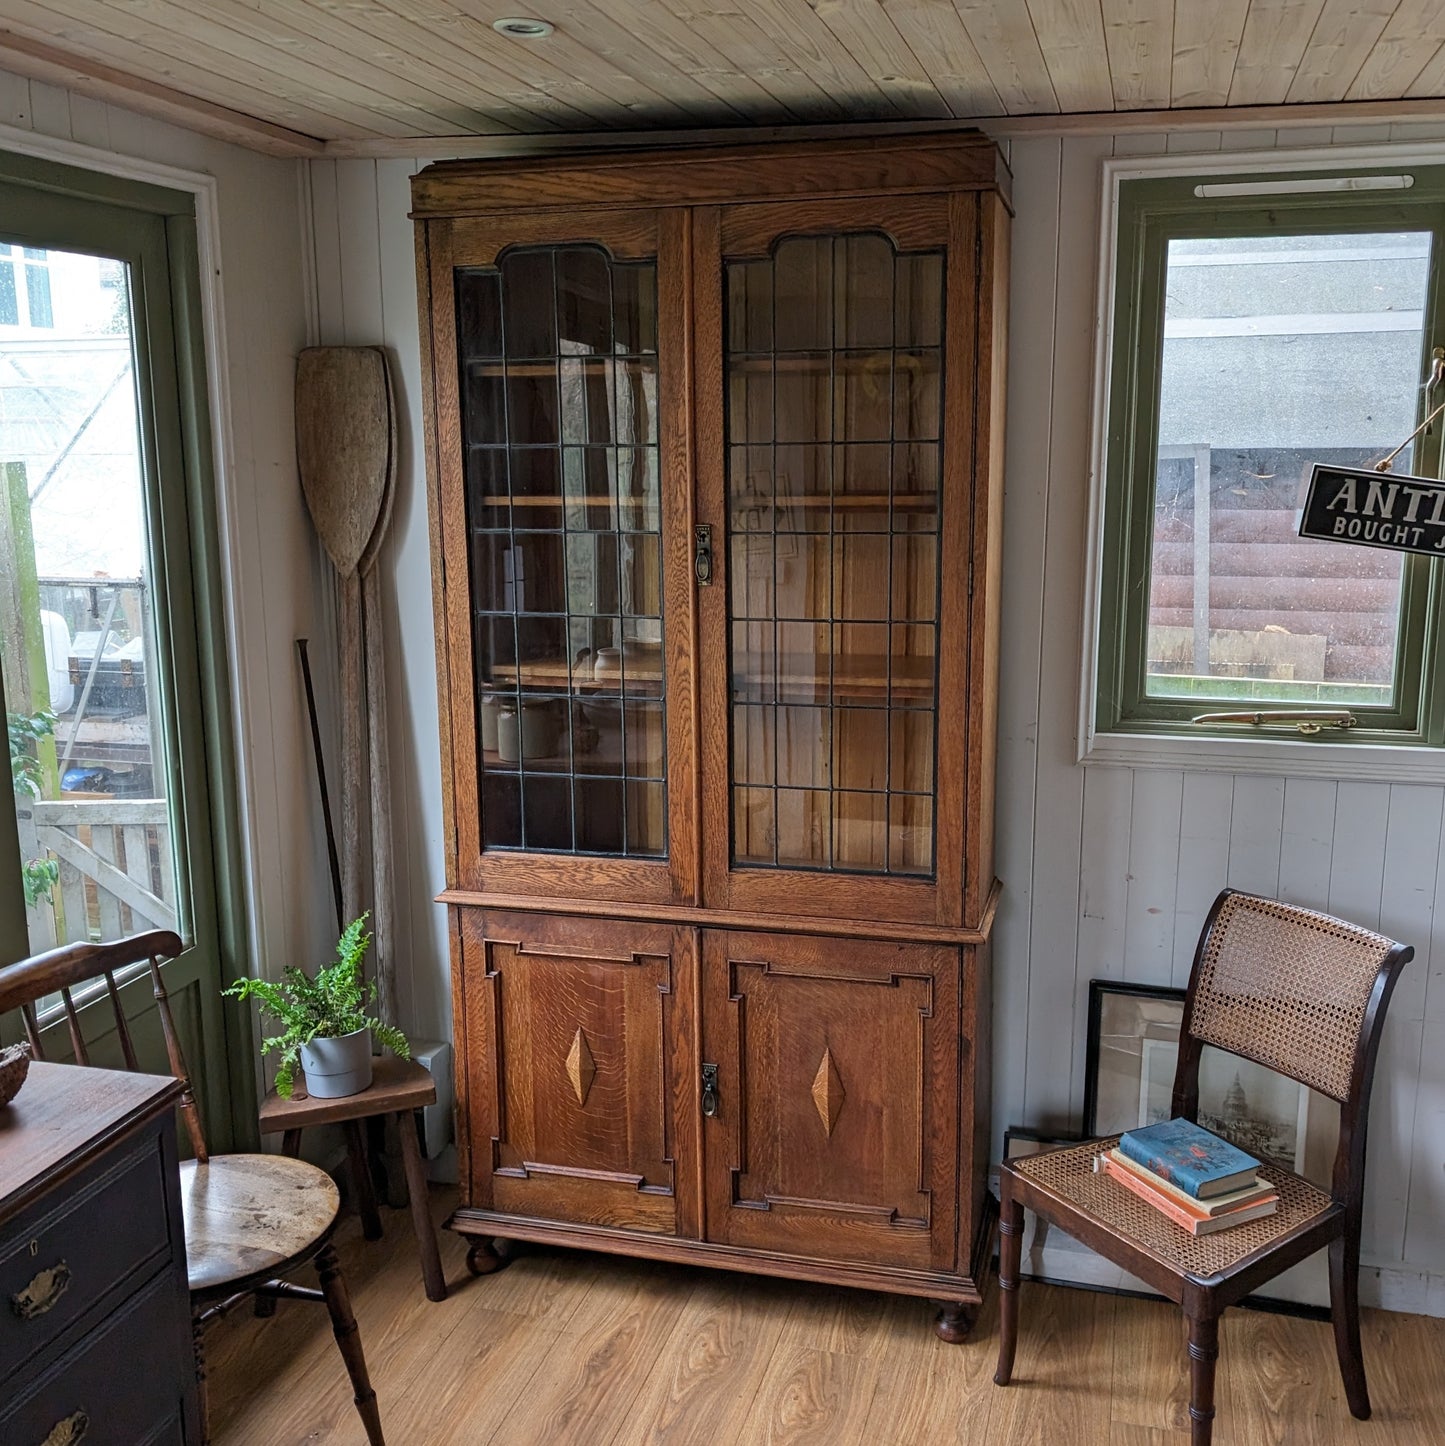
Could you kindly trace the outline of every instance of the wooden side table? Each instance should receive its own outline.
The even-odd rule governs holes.
[[[315,1125],[341,1125],[346,1132],[350,1173],[366,1240],[381,1239],[382,1230],[361,1121],[375,1116],[396,1115],[414,1230],[420,1251],[426,1295],[432,1302],[447,1299],[447,1289],[442,1271],[435,1228],[428,1205],[426,1177],[419,1148],[414,1110],[435,1103],[437,1095],[434,1079],[424,1067],[388,1054],[375,1059],[373,1084],[362,1093],[335,1099],[312,1098],[306,1095],[299,1071],[295,1093],[289,1101],[270,1091],[259,1109],[261,1134],[283,1133],[283,1153],[293,1157],[299,1155],[302,1130]]]

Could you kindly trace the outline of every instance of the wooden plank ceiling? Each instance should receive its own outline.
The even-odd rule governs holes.
[[[0,66],[74,85],[123,90],[205,114],[264,122],[258,133],[356,144],[425,137],[853,121],[912,120],[1428,98],[1445,96],[1445,0],[0,0]],[[523,41],[496,33],[491,21],[503,15],[535,16],[556,26],[547,38]]]

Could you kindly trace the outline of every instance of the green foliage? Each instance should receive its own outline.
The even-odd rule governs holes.
[[[376,993],[376,984],[364,977],[364,957],[373,937],[364,930],[368,915],[364,914],[348,926],[337,943],[338,962],[319,969],[313,978],[298,966],[287,967],[280,982],[258,979],[240,980],[223,992],[244,1000],[256,998],[263,1013],[275,1019],[283,1026],[282,1033],[263,1039],[261,1052],[282,1051],[276,1079],[277,1093],[283,1098],[291,1098],[301,1048],[315,1039],[339,1037],[369,1026],[375,1039],[403,1059],[410,1059],[410,1046],[401,1031],[367,1013]]]
[[[27,715],[7,711],[6,715],[13,789],[15,794],[37,799],[42,796],[43,776],[36,746],[42,739],[52,736],[57,719],[54,713],[42,711]]]
[[[38,801],[43,795],[44,776],[37,746],[41,740],[53,735],[57,715],[46,710],[27,715],[7,711],[6,715],[13,793]],[[59,863],[53,858],[41,857],[22,862],[22,880],[27,908],[34,908],[42,900],[49,901],[59,878]]]
[[[51,858],[37,858],[25,862],[22,866],[22,876],[27,908],[34,908],[42,899],[49,902],[60,875],[58,860]]]

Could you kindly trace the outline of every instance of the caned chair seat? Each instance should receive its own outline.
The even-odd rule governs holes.
[[[339,1192],[327,1173],[302,1161],[266,1154],[233,1154],[212,1157],[208,1162],[186,1161],[181,1164],[181,1193],[191,1291],[208,1290],[259,1275],[272,1276],[314,1246],[328,1231],[339,1212]]]
[[[1258,1173],[1276,1188],[1280,1203],[1274,1214],[1202,1236],[1193,1235],[1104,1172],[1093,1170],[1095,1158],[1119,1143],[1115,1136],[1009,1162],[1010,1168],[1034,1186],[1047,1192],[1059,1208],[1054,1219],[1067,1233],[1069,1213],[1075,1213],[1125,1239],[1168,1270],[1201,1281],[1228,1275],[1237,1266],[1297,1231],[1339,1211],[1330,1196],[1288,1170],[1264,1163]]]

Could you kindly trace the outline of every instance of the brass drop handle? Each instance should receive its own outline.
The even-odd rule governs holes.
[[[711,585],[713,572],[712,525],[700,524],[694,527],[695,552],[694,557],[694,570],[697,583],[701,586]]]
[[[703,1115],[710,1118],[715,1117],[719,1109],[718,1084],[718,1065],[705,1062],[702,1066],[702,1091],[701,1106]]]
[[[67,1262],[62,1259],[54,1265],[38,1272],[29,1283],[11,1297],[11,1308],[21,1320],[30,1320],[44,1315],[55,1306],[67,1289],[71,1280],[71,1272]]]
[[[77,1410],[73,1414],[56,1424],[42,1441],[39,1446],[76,1446],[87,1434],[90,1422],[88,1415],[84,1410]]]

